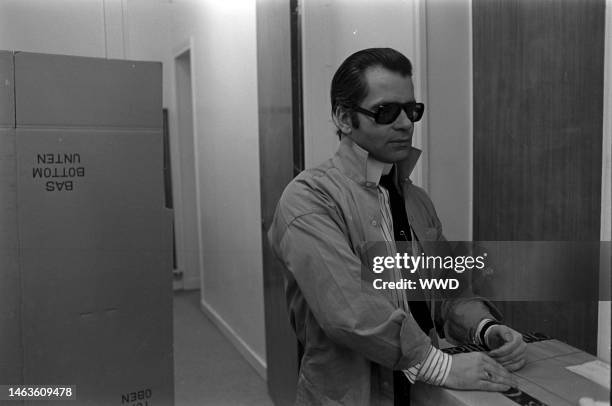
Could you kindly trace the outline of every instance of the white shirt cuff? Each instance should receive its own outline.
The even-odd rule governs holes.
[[[418,380],[430,384],[438,386],[443,386],[450,372],[452,361],[452,356],[443,352],[435,347],[431,346],[423,362],[419,363],[408,369],[403,371],[410,382],[413,383]]]
[[[486,343],[481,342],[480,338],[480,334],[482,329],[486,323],[490,321],[495,321],[492,319],[486,318],[482,320],[481,320],[477,327],[475,332],[474,334],[473,341],[475,344],[484,345],[486,346]]]

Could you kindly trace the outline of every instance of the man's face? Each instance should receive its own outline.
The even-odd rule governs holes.
[[[353,128],[348,136],[356,143],[370,153],[372,157],[382,162],[393,163],[400,161],[408,157],[412,142],[414,125],[408,118],[403,110],[395,121],[389,124],[377,124],[373,118],[361,113],[357,113],[359,120],[359,128]],[[377,107],[383,104],[391,102],[405,103],[415,101],[413,84],[410,76],[404,76],[381,67],[375,67],[365,70],[365,77],[369,90],[365,99],[360,103],[360,107],[372,111],[376,111]]]

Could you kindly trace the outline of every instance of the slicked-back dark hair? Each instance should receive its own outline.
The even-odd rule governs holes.
[[[346,58],[335,73],[332,80],[330,93],[331,99],[332,117],[338,107],[342,106],[349,109],[357,106],[364,100],[368,93],[367,83],[365,77],[365,72],[368,68],[381,67],[400,74],[403,76],[412,76],[412,65],[408,58],[399,52],[391,48],[368,48],[357,52]],[[356,113],[352,111],[350,116],[353,127],[359,128],[359,121]],[[339,128],[336,133],[341,137],[341,132]]]

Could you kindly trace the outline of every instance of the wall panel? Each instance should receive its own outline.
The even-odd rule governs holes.
[[[536,240],[599,241],[600,216],[604,32],[604,0],[575,1],[473,0],[474,90],[474,238],[481,240]],[[502,304],[509,322],[523,330],[540,330],[595,354],[597,302],[565,303],[524,303]],[[598,271],[596,263],[589,269],[560,269],[559,272],[583,272],[585,280],[598,280]]]
[[[428,127],[426,145],[426,150],[430,164],[428,170],[429,192],[443,226],[445,237],[450,240],[471,240],[472,226],[472,106],[471,100],[472,88],[472,72],[470,48],[471,40],[470,2],[466,0],[447,1],[427,0],[427,45],[427,94],[428,102],[426,109]]]
[[[284,188],[293,179],[294,165],[294,156],[292,112],[290,3],[283,0],[259,0],[257,4],[258,89],[259,113],[260,154],[262,229],[266,334],[267,372],[269,393],[277,406],[293,404],[297,379],[298,364],[297,355],[297,341],[289,323],[281,264],[277,261],[268,244],[267,231],[271,223],[276,205]]]

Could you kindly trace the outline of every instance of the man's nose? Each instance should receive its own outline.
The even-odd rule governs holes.
[[[409,130],[413,128],[414,124],[408,117],[407,113],[402,109],[402,110],[399,115],[394,124],[395,129],[404,131]]]

